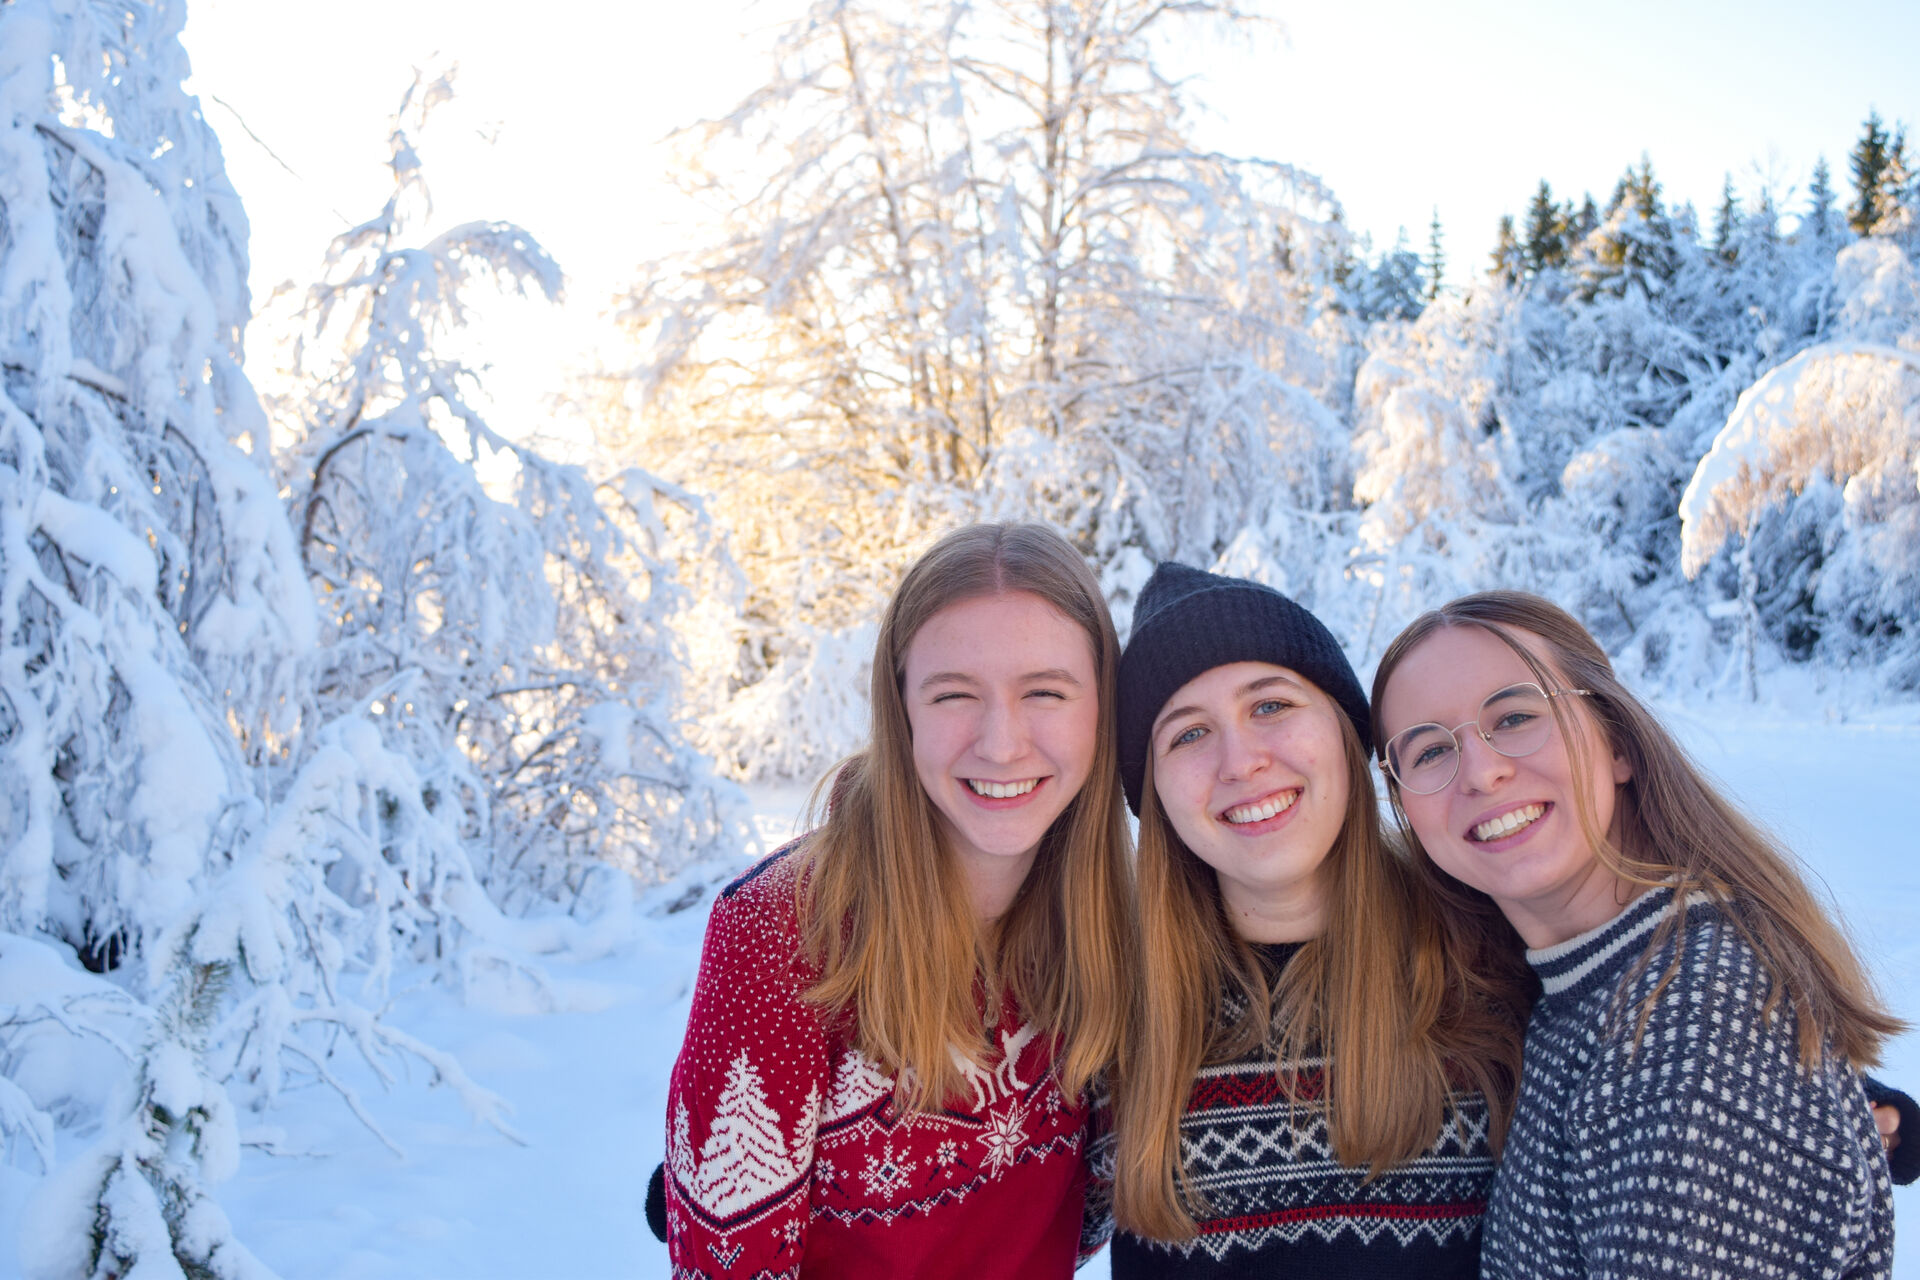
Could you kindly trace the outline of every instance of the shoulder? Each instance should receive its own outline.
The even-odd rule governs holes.
[[[723,886],[714,900],[711,917],[715,923],[725,920],[762,920],[789,926],[794,925],[797,912],[796,891],[805,866],[804,850],[809,836],[801,836],[781,847]]]
[[[1808,1068],[1801,1062],[1798,1018],[1790,999],[1771,1000],[1775,981],[1723,902],[1697,898],[1691,902],[1679,932],[1653,945],[1644,968],[1623,984],[1610,1014],[1605,1054],[1615,1065],[1587,1100],[1604,1112],[1632,1100],[1660,1101],[1662,1108],[1733,1117],[1810,1148],[1804,1154],[1831,1161],[1834,1131],[1851,1131],[1863,1100],[1857,1076],[1837,1059]]]
[[[765,857],[748,870],[725,885],[718,895],[718,901],[730,901],[739,896],[744,904],[757,902],[770,891],[783,891],[791,895],[801,859],[800,854],[812,833],[795,838]]]
[[[1689,900],[1678,920],[1665,921],[1652,935],[1640,956],[1628,965],[1608,1001],[1601,1038],[1613,1049],[1636,1061],[1642,1069],[1657,1065],[1669,1083],[1734,1054],[1752,1069],[1765,1061],[1787,1066],[1798,1060],[1798,1027],[1790,1001],[1769,1001],[1774,982],[1763,960],[1738,927],[1729,905],[1698,893]]]
[[[798,880],[804,864],[803,851],[805,836],[778,849],[724,886],[714,900],[706,931],[706,950],[710,963],[726,957],[735,963],[763,964],[773,956],[793,956],[800,942],[797,896]]]
[[[1757,1018],[1772,983],[1762,959],[1740,931],[1727,904],[1699,893],[1689,898],[1678,922],[1664,922],[1652,933],[1641,956],[1627,967],[1614,993],[1616,1033],[1622,1020],[1629,1031],[1643,1011],[1650,1022],[1691,1021],[1711,1007],[1723,1011],[1750,1007]]]

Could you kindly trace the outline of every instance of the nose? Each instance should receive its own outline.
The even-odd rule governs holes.
[[[993,699],[985,709],[982,719],[977,750],[982,759],[995,763],[1012,763],[1026,754],[1030,741],[1029,729],[1020,702]]]
[[[1514,763],[1512,759],[1494,750],[1480,734],[1475,726],[1468,724],[1455,735],[1459,743],[1460,759],[1455,785],[1474,792],[1487,792],[1512,775]]]
[[[1266,767],[1271,758],[1263,739],[1259,734],[1248,732],[1239,726],[1230,724],[1218,730],[1220,744],[1219,773],[1223,780],[1236,781],[1250,777]]]

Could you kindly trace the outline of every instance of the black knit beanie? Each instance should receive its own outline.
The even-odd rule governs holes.
[[[1137,599],[1132,630],[1120,662],[1118,688],[1119,765],[1129,809],[1139,812],[1152,725],[1169,698],[1190,680],[1218,666],[1244,661],[1266,662],[1294,670],[1325,692],[1350,719],[1362,743],[1372,742],[1368,701],[1336,638],[1314,615],[1274,589],[1252,581],[1218,575],[1173,562],[1159,564]]]

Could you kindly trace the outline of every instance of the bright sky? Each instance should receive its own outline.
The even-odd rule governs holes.
[[[1482,270],[1502,212],[1519,216],[1542,176],[1563,196],[1605,198],[1619,172],[1647,151],[1672,201],[1691,199],[1707,218],[1728,172],[1743,193],[1769,181],[1786,210],[1796,209],[1815,158],[1824,152],[1844,193],[1847,153],[1870,106],[1888,120],[1920,124],[1920,81],[1910,62],[1920,43],[1920,2],[1887,0],[1613,1],[1603,7],[1534,0],[1280,0],[1286,37],[1247,48],[1192,45],[1173,52],[1172,70],[1204,69],[1193,87],[1212,110],[1201,124],[1202,140],[1222,150],[1286,161],[1321,175],[1344,205],[1349,223],[1385,248],[1401,226],[1421,250],[1434,208],[1444,224],[1451,282]],[[760,82],[773,30],[802,0],[546,0],[537,10],[520,0],[189,0],[188,45],[199,93],[252,219],[256,299],[284,279],[310,280],[331,235],[377,210],[385,194],[386,121],[417,66],[457,61],[459,94],[418,140],[442,226],[478,218],[516,220],[546,245],[570,276],[569,319],[505,313],[489,331],[502,415],[529,413],[635,264],[683,244],[698,219],[663,177],[668,154],[658,141],[676,126],[723,113]],[[280,160],[246,135],[241,117]]]

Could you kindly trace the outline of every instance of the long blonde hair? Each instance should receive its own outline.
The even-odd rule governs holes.
[[[1407,859],[1385,841],[1366,750],[1348,717],[1338,713],[1350,782],[1345,818],[1322,867],[1328,896],[1323,934],[1305,943],[1272,985],[1254,952],[1230,925],[1215,872],[1184,845],[1157,799],[1150,752],[1141,799],[1137,869],[1143,973],[1131,1048],[1115,1087],[1115,1214],[1119,1226],[1151,1239],[1189,1239],[1206,1207],[1187,1179],[1180,1143],[1180,1122],[1198,1071],[1206,1062],[1234,1060],[1264,1046],[1274,1049],[1280,1084],[1294,1089],[1287,1065],[1323,1053],[1326,1118],[1337,1158],[1377,1173],[1432,1146],[1464,1088],[1478,1090],[1488,1099],[1493,1146],[1498,1150],[1518,1079],[1521,1027],[1534,990],[1505,921],[1495,914],[1446,921],[1416,893]]]
[[[798,891],[804,946],[820,975],[806,997],[832,1017],[849,1017],[855,1045],[897,1077],[902,1104],[928,1110],[965,1093],[958,1054],[975,1064],[997,1056],[982,1026],[997,1022],[1003,992],[1054,1045],[1055,1072],[1065,1094],[1076,1099],[1123,1045],[1130,1008],[1133,958],[1127,831],[1121,807],[1113,733],[1118,644],[1107,608],[1085,560],[1058,533],[1036,524],[979,524],[947,534],[908,571],[885,611],[871,671],[871,740],[834,773],[825,818],[805,846]],[[1032,867],[1007,911],[992,924],[976,920],[957,866],[917,777],[901,684],[908,647],[932,616],[958,602],[1010,592],[1031,592],[1085,630],[1095,659],[1099,705],[1097,744],[1088,780],[1045,834]]]
[[[1574,804],[1581,831],[1602,865],[1625,881],[1640,886],[1672,885],[1678,900],[1699,891],[1725,902],[1734,927],[1757,954],[1772,983],[1763,1011],[1770,1016],[1784,997],[1797,1017],[1801,1060],[1812,1068],[1831,1050],[1856,1067],[1876,1063],[1883,1040],[1905,1029],[1886,1009],[1837,924],[1809,888],[1794,857],[1718,792],[1655,716],[1618,679],[1606,654],[1576,618],[1544,598],[1522,592],[1494,591],[1465,596],[1417,618],[1387,647],[1376,672],[1371,695],[1376,708],[1395,669],[1421,643],[1442,628],[1474,628],[1493,635],[1518,655],[1543,688],[1577,687],[1609,750],[1627,762],[1632,776],[1616,788],[1614,838],[1598,828],[1589,796],[1575,787]],[[1424,884],[1446,911],[1484,911],[1491,900],[1438,869],[1415,836],[1394,787],[1389,788],[1397,817],[1414,853]],[[1577,778],[1587,776],[1585,735],[1578,732],[1565,698],[1552,700],[1553,714]],[[1638,958],[1636,975],[1685,928],[1685,912],[1671,912]],[[1638,1010],[1636,1036],[1678,968],[1682,951],[1676,944],[1662,978]],[[1523,643],[1521,633],[1541,641],[1546,662]],[[1376,719],[1377,749],[1384,755],[1384,730]]]

